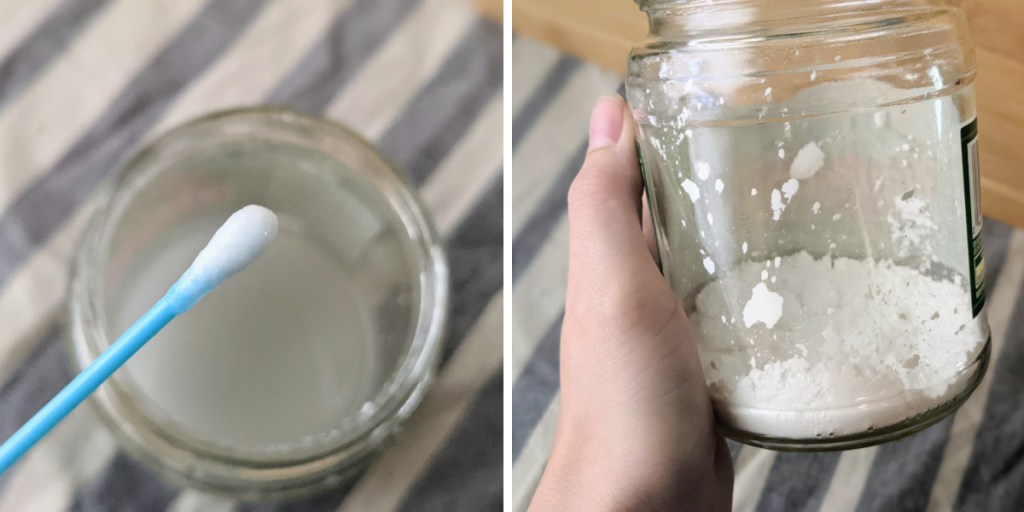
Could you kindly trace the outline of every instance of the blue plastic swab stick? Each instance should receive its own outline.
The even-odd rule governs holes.
[[[261,206],[249,205],[234,213],[217,231],[189,268],[159,301],[121,335],[116,341],[77,376],[0,447],[0,476],[4,473],[23,455],[92,393],[143,346],[172,320],[189,309],[204,296],[226,279],[244,268],[260,254],[277,233],[277,219],[273,212]]]

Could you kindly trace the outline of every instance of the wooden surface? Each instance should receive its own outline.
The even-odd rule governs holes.
[[[470,0],[470,4],[483,16],[498,22],[502,22],[503,16],[503,4],[502,0]]]
[[[623,75],[626,70],[627,56],[631,47],[647,35],[647,19],[632,0],[512,0],[512,23],[514,31],[518,34],[536,39]]]
[[[1020,168],[1024,158],[1024,0],[964,0],[953,2],[965,8],[977,47],[978,66],[977,91],[981,134],[983,210],[987,216],[1024,228],[1024,175]],[[613,71],[624,75],[629,49],[648,34],[646,19],[632,0],[512,0],[512,25],[519,35],[534,38]]]

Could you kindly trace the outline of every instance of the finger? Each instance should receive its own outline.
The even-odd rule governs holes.
[[[622,99],[616,95],[611,95],[599,99],[592,111],[589,128],[588,154],[594,151],[617,145],[621,138],[625,127],[625,105]]]
[[[570,187],[568,212],[569,221],[570,283],[575,276],[589,280],[631,275],[638,264],[652,265],[642,230],[642,180],[635,152],[633,125],[623,101],[617,97],[608,97],[599,101],[593,110],[590,128],[590,144],[585,162]]]

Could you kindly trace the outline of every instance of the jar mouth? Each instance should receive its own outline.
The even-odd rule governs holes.
[[[883,1],[873,0],[633,0],[643,10],[650,9],[654,10],[673,7],[713,7],[717,9],[734,6],[757,4],[772,6],[798,6],[802,4],[835,11],[842,10],[849,11],[853,10],[878,9],[893,7],[902,7],[914,5],[923,6],[935,5],[933,2],[918,0],[887,0]]]
[[[278,108],[252,107],[213,113],[171,130],[144,148],[99,194],[100,206],[88,225],[74,264],[69,306],[73,360],[80,367],[86,366],[119,334],[108,327],[110,314],[117,307],[111,299],[110,264],[120,253],[111,250],[126,225],[134,221],[149,188],[177,182],[161,177],[178,171],[169,162],[184,162],[198,151],[217,150],[219,136],[224,144],[272,144],[313,152],[338,166],[314,162],[307,167],[325,175],[323,188],[357,186],[348,197],[373,204],[380,216],[377,220],[394,240],[387,248],[394,254],[395,274],[401,276],[407,310],[394,310],[399,317],[392,333],[385,324],[370,342],[393,338],[399,353],[390,372],[385,370],[362,406],[319,434],[284,443],[241,447],[198,437],[174,418],[153,407],[128,378],[113,379],[89,400],[126,449],[169,477],[193,486],[252,497],[277,496],[327,484],[371,456],[418,404],[434,371],[447,319],[449,285],[447,264],[438,234],[409,180],[354,132],[330,122]],[[177,209],[185,212],[204,207],[201,193],[182,197]],[[373,220],[365,218],[334,219],[341,230]],[[256,179],[234,183],[228,178],[218,182],[221,187],[251,188]],[[283,171],[272,176],[288,189],[290,178]],[[331,216],[317,210],[318,219],[330,224]],[[244,154],[243,146],[230,146],[235,153]],[[307,203],[319,201],[306,190]],[[391,296],[380,300],[393,307]]]
[[[905,38],[932,34],[936,20],[951,15],[956,9],[923,0],[889,0],[882,2],[875,0],[635,0],[647,17],[651,36],[661,41],[671,40],[697,46],[708,45],[741,49],[767,41],[778,41],[778,49],[800,45],[802,41],[814,45],[829,44],[840,48],[857,46],[876,33],[879,38],[892,37]]]

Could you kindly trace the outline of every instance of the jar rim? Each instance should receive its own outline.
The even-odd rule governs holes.
[[[271,135],[297,137],[322,153],[341,162],[345,172],[358,174],[374,186],[397,218],[395,233],[409,235],[404,245],[410,253],[410,278],[418,282],[417,310],[410,310],[412,338],[394,370],[368,400],[374,410],[349,424],[323,434],[310,450],[278,450],[253,458],[252,454],[241,455],[226,447],[211,447],[167,428],[136,408],[127,390],[113,382],[97,391],[89,401],[126,449],[172,479],[193,486],[248,497],[275,497],[303,492],[335,482],[359,462],[368,458],[420,402],[438,361],[448,316],[449,286],[448,267],[441,240],[426,209],[407,176],[352,130],[327,120],[276,107],[256,106],[213,112],[173,128],[144,147],[97,194],[99,206],[86,227],[73,266],[68,316],[74,364],[84,368],[102,350],[94,336],[103,314],[99,273],[87,270],[106,254],[102,249],[120,220],[116,206],[139,192],[129,187],[130,178],[149,172],[154,175],[164,171],[153,167],[168,151],[197,130],[216,126],[272,128]]]

